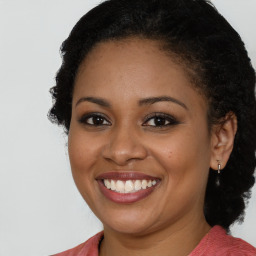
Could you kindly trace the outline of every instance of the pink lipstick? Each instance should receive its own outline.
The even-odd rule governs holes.
[[[136,172],[129,172],[110,172],[99,175],[96,179],[99,185],[100,190],[105,197],[114,202],[119,203],[126,204],[130,204],[141,200],[145,198],[151,194],[156,188],[160,182],[159,178]]]

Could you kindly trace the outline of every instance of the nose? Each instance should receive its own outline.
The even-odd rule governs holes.
[[[147,151],[145,147],[143,145],[141,136],[135,132],[135,131],[128,127],[129,128],[119,129],[115,128],[115,131],[112,131],[111,135],[109,138],[107,145],[104,147],[103,152],[103,157],[108,160],[111,161],[120,166],[124,166],[128,164],[130,162],[136,160],[141,160],[145,159],[147,155]]]

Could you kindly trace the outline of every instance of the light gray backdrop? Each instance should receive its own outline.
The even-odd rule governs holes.
[[[47,112],[51,105],[51,99],[48,91],[50,87],[54,85],[54,76],[61,63],[59,52],[60,44],[68,35],[72,27],[81,16],[100,1],[95,0],[0,0],[0,167],[0,256],[44,256],[70,248],[82,242],[101,229],[101,224],[90,211],[77,191],[72,179],[70,171],[66,145],[67,139],[61,129],[51,124],[47,119]],[[256,0],[213,0],[219,10],[241,35],[245,42],[254,66],[256,68],[256,17]],[[256,246],[256,189],[254,189],[243,226],[235,225],[232,229],[233,235],[241,237]]]

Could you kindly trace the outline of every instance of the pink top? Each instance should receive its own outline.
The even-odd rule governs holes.
[[[241,239],[237,238],[227,235],[225,230],[219,226],[214,226],[204,238],[200,242],[197,246],[188,256],[249,256],[256,256],[256,248]],[[103,237],[103,231],[88,239],[85,243],[84,243],[74,248],[58,254],[52,256],[98,256],[98,248],[99,244]]]

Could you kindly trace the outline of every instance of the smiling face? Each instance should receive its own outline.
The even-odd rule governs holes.
[[[98,44],[89,54],[81,66],[75,83],[72,106],[72,116],[69,134],[69,152],[72,171],[75,182],[81,194],[93,211],[103,223],[104,227],[119,232],[133,234],[145,234],[176,225],[184,226],[193,221],[204,221],[203,211],[204,197],[212,153],[212,144],[207,122],[207,104],[203,96],[196,91],[187,76],[183,67],[177,64],[164,52],[160,50],[157,42],[143,39],[127,39],[120,41],[111,41]]]

